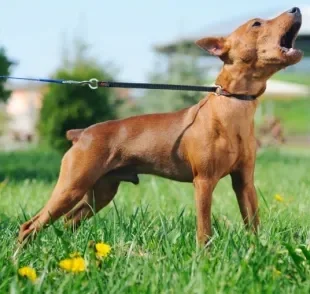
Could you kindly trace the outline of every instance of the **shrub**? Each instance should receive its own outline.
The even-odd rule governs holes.
[[[101,88],[96,90],[92,90],[87,86],[51,84],[43,98],[43,105],[40,112],[38,127],[41,142],[44,142],[53,148],[61,152],[65,152],[71,144],[65,137],[66,131],[70,129],[81,128],[85,128],[95,123],[116,118],[116,112],[117,102],[111,90],[107,88]],[[71,65],[67,64],[56,72],[53,77],[57,79],[74,80],[80,81],[89,79],[94,77],[100,80],[111,80],[111,76],[93,61],[89,59],[81,58]]]

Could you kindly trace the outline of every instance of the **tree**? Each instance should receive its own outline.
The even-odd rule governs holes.
[[[63,152],[67,150],[71,144],[65,137],[66,131],[70,129],[85,128],[95,123],[116,118],[118,103],[113,92],[107,88],[101,88],[94,91],[87,86],[69,85],[62,85],[54,84],[49,86],[47,91],[43,98],[43,105],[40,112],[38,127],[40,139],[56,150]],[[66,60],[64,67],[57,70],[53,77],[57,79],[74,80],[80,81],[87,80],[94,77],[100,80],[111,80],[111,75],[100,67],[97,63],[86,55],[87,46],[81,42],[76,44],[76,53],[73,61]]]
[[[9,60],[4,49],[5,48],[0,48],[0,75],[4,75],[5,76],[10,75],[10,72],[12,67],[15,63],[13,61]],[[9,98],[11,92],[9,90],[5,89],[5,84],[6,80],[4,79],[0,79],[0,100],[5,101]]]

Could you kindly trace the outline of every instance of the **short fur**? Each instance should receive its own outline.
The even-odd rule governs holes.
[[[254,134],[254,115],[259,101],[245,101],[230,97],[210,93],[197,104],[185,109],[171,113],[142,115],[121,120],[109,121],[93,125],[83,130],[69,130],[66,137],[74,143],[62,159],[61,168],[58,180],[50,199],[42,210],[30,220],[21,226],[18,241],[23,241],[31,232],[35,232],[64,215],[68,223],[78,225],[83,218],[88,218],[108,204],[116,194],[121,180],[138,184],[138,174],[151,174],[182,182],[193,182],[195,189],[195,197],[197,212],[197,236],[200,243],[205,244],[211,235],[211,211],[212,193],[219,180],[227,175],[231,176],[233,188],[236,194],[242,216],[246,225],[256,231],[259,223],[257,198],[254,183],[254,172],[256,152],[256,142]],[[252,19],[238,28],[226,38],[204,38],[197,41],[197,45],[220,58],[224,64],[215,82],[229,93],[261,96],[265,92],[267,80],[276,72],[288,66],[299,62],[302,57],[302,52],[294,48],[288,52],[283,46],[283,37],[291,28],[295,28],[290,37],[293,44],[301,24],[301,12],[296,8],[270,20]]]

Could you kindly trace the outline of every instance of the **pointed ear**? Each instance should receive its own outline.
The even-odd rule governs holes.
[[[208,51],[211,54],[217,56],[221,56],[229,51],[229,47],[227,43],[226,38],[220,37],[218,38],[214,37],[210,37],[208,38],[203,38],[195,42],[196,44],[197,45],[204,50]]]

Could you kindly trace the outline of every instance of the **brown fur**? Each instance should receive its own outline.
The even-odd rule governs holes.
[[[205,244],[211,235],[211,213],[212,193],[219,180],[227,175],[231,176],[233,188],[236,194],[242,216],[246,225],[256,231],[259,223],[257,199],[254,184],[254,171],[256,152],[256,142],[254,134],[254,116],[258,101],[244,101],[210,93],[196,105],[176,112],[160,114],[151,114],[132,117],[122,120],[109,121],[93,125],[84,130],[69,130],[66,137],[75,143],[63,157],[58,181],[47,204],[37,215],[20,227],[19,240],[23,241],[31,232],[37,231],[50,222],[64,215],[68,223],[78,225],[82,219],[90,217],[109,203],[115,195],[121,181],[138,182],[138,174],[151,174],[182,182],[193,182],[195,189],[195,196],[197,211],[197,236],[200,243]],[[222,59],[224,65],[215,83],[231,94],[261,95],[266,90],[266,82],[271,75],[285,67],[298,62],[303,54],[296,50],[293,55],[284,54],[279,46],[281,37],[297,22],[301,22],[301,13],[286,12],[271,20],[251,20],[241,26],[226,38],[205,38],[197,41],[197,45]],[[262,24],[259,26],[252,25],[258,21]]]

